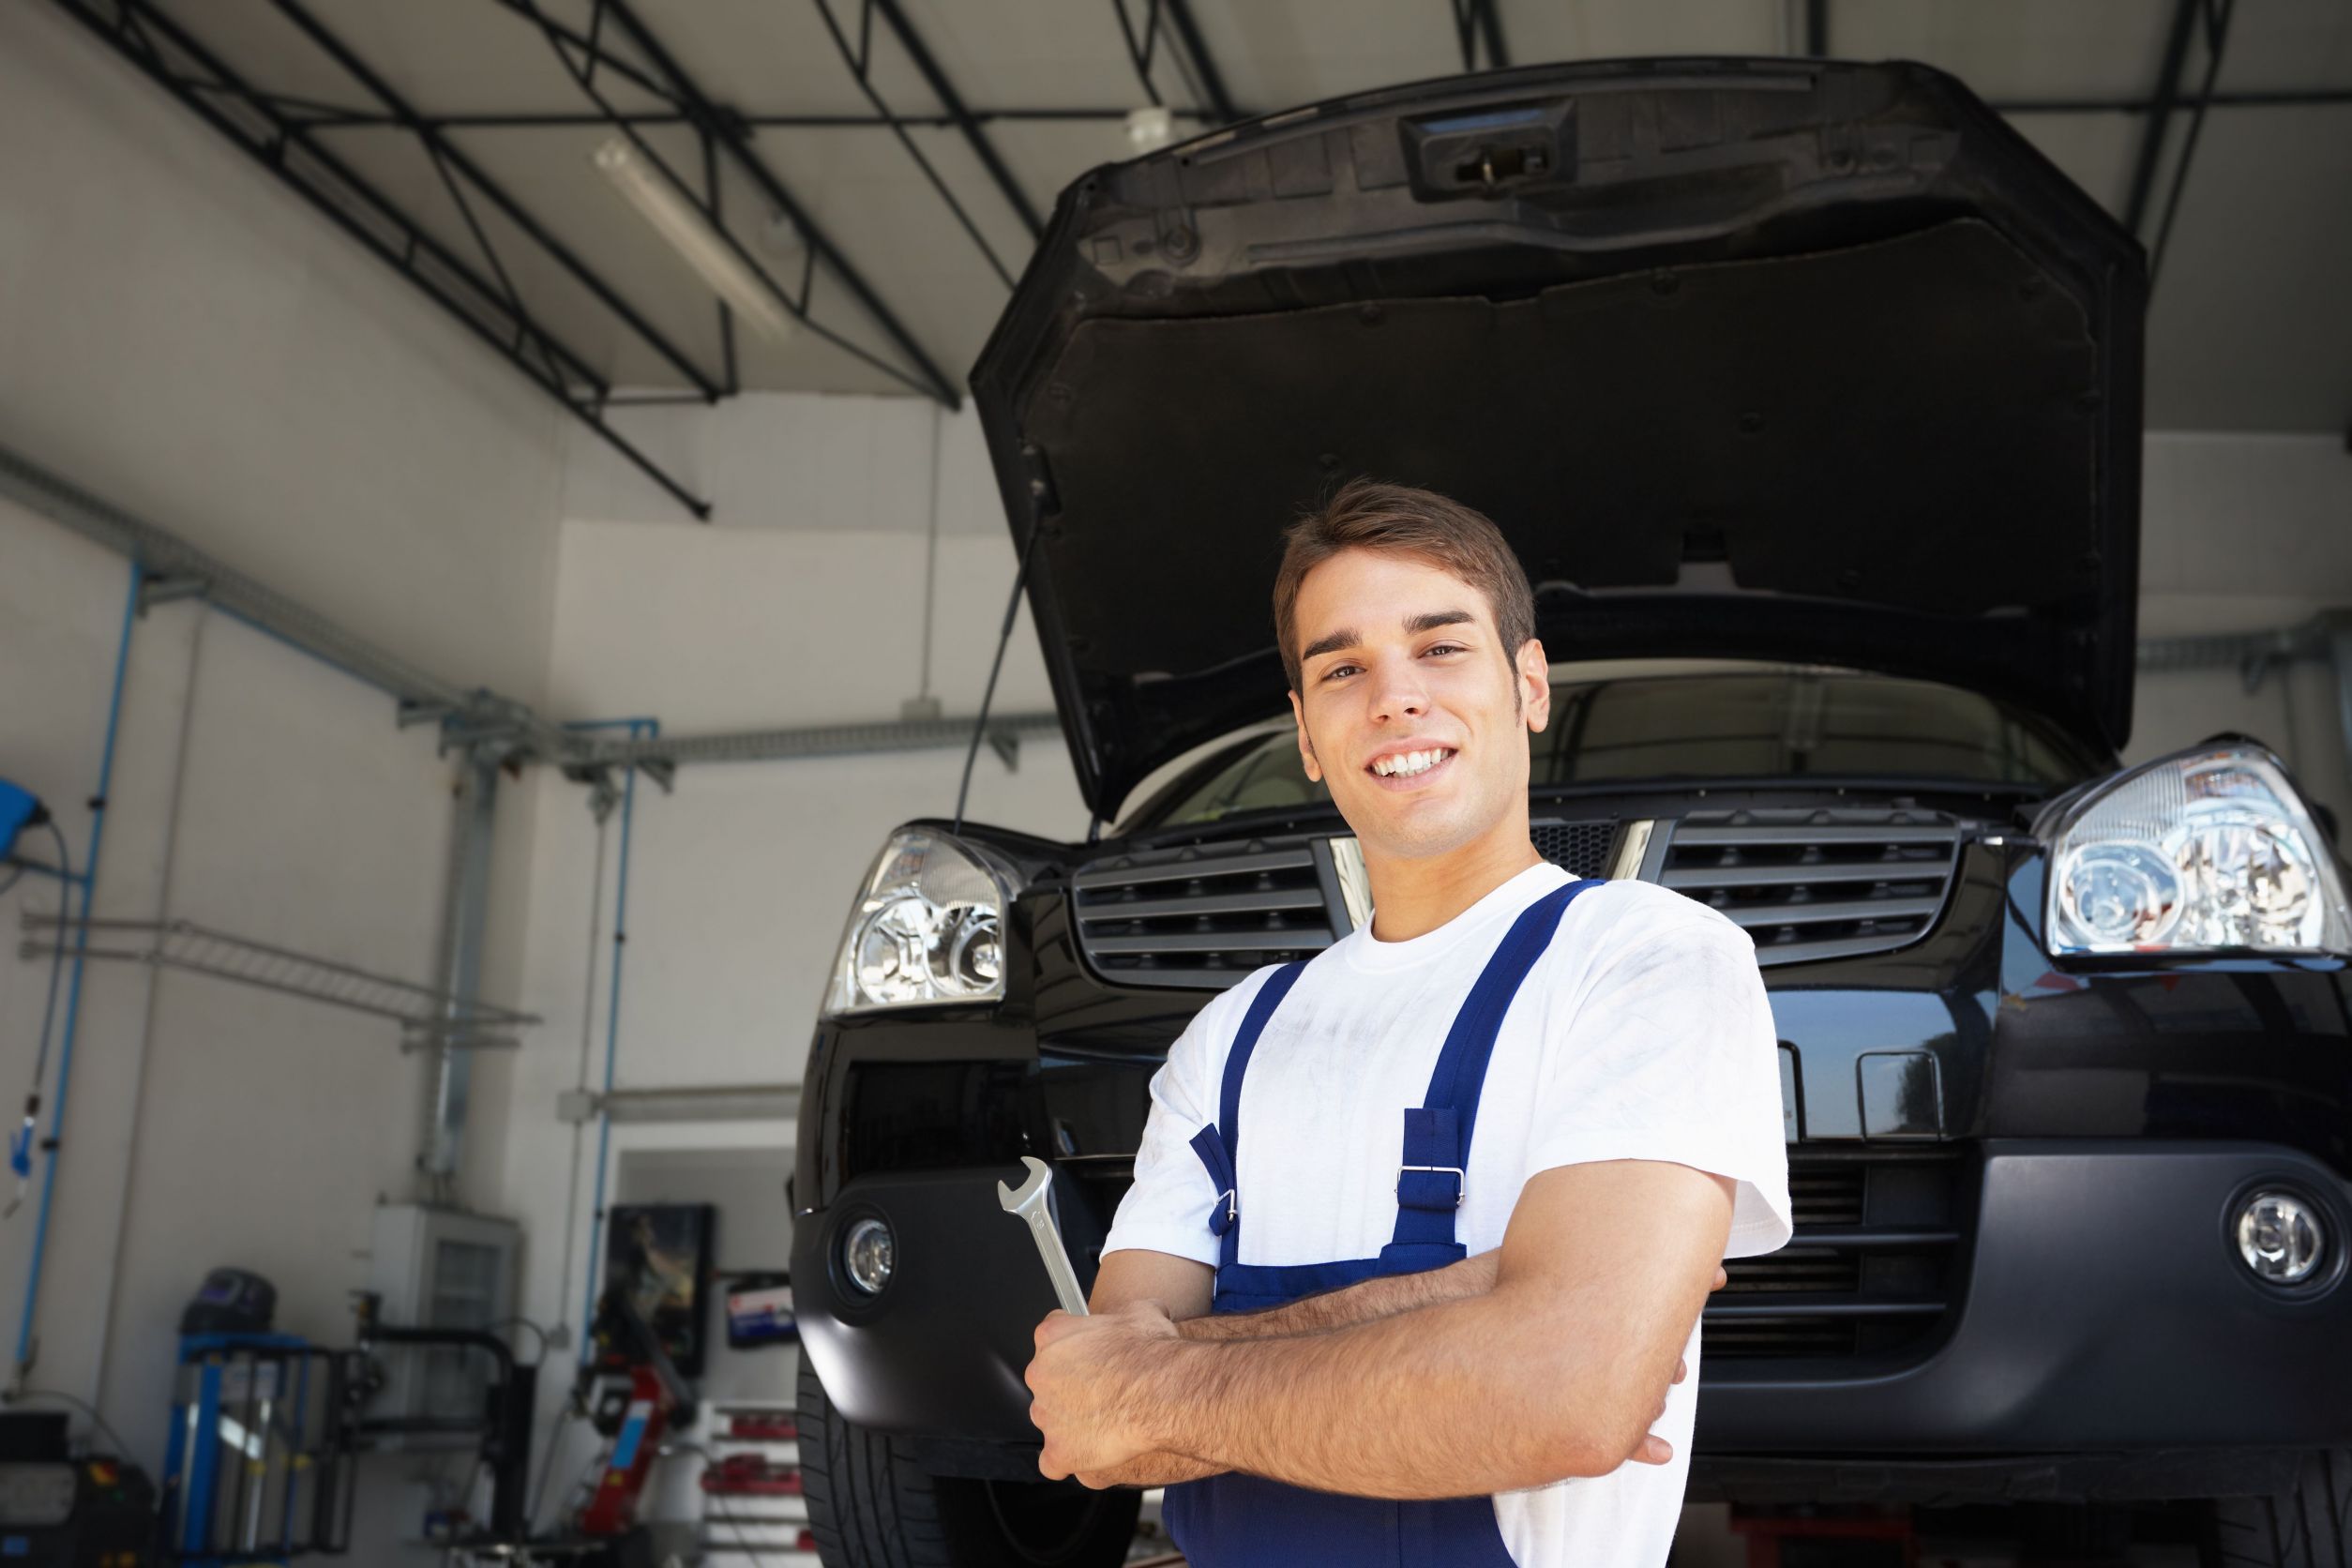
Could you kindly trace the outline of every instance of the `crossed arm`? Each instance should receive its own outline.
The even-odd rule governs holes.
[[[1663,1462],[1666,1445],[1649,1434],[1699,1309],[1715,1280],[1732,1211],[1730,1180],[1664,1161],[1583,1163],[1540,1173],[1524,1189],[1500,1249],[1428,1274],[1378,1279],[1266,1313],[1209,1318],[1210,1269],[1159,1253],[1119,1253],[1105,1261],[1089,1319],[1052,1314],[1040,1326],[1029,1377],[1034,1419],[1047,1439],[1040,1470],[1094,1485],[1158,1485],[1236,1469],[1318,1489],[1400,1499],[1477,1495],[1610,1471],[1630,1459]]]

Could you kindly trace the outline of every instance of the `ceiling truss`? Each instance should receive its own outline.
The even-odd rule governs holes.
[[[708,403],[739,392],[734,320],[724,302],[716,302],[719,365],[703,364],[453,141],[449,132],[554,127],[610,128],[709,220],[731,250],[807,330],[902,386],[954,409],[961,400],[957,386],[752,145],[756,131],[805,128],[890,130],[985,261],[1008,290],[1027,257],[1002,255],[911,130],[954,130],[1029,236],[1043,233],[1044,217],[988,134],[998,123],[1124,120],[1121,108],[972,107],[897,0],[813,1],[870,113],[755,113],[713,101],[627,0],[592,0],[584,27],[552,13],[544,0],[489,0],[539,34],[585,100],[578,111],[423,113],[301,0],[271,0],[279,11],[349,78],[364,102],[344,105],[289,95],[244,79],[188,28],[147,0],[53,0],[451,315],[701,520],[711,506],[615,429],[610,412],[640,403]],[[2145,118],[2122,217],[2136,234],[2154,221],[2153,264],[2161,263],[2208,109],[2352,104],[2352,89],[2221,93],[2215,90],[2236,0],[2174,0],[2157,84],[2147,98],[1995,101],[2007,113],[2124,113]],[[1133,71],[1147,99],[1179,121],[1213,127],[1244,120],[1187,0],[1108,0]],[[676,391],[616,392],[604,373],[533,310],[480,219],[485,206],[557,266],[685,384]],[[472,254],[442,238],[334,152],[336,136],[371,130],[407,134],[426,156],[472,242]],[[728,229],[722,200],[721,166],[737,171],[797,233],[805,248],[798,278],[779,279]],[[1446,0],[1462,69],[1499,68],[1511,63],[1499,0]],[[878,22],[911,63],[938,104],[937,112],[898,113],[884,101],[870,70]],[[888,350],[874,353],[810,314],[820,272],[880,333]],[[692,131],[701,167],[683,171],[658,156],[643,133],[658,126]],[[1830,53],[1831,0],[1802,0],[1804,48],[1817,57]],[[2177,115],[2188,116],[2161,209],[2155,200]],[[1154,73],[1165,63],[1183,80],[1190,104],[1168,104]],[[2189,89],[2190,65],[2202,32],[2202,82]],[[656,107],[623,107],[613,90]]]
[[[489,274],[442,242],[324,144],[318,131],[336,117],[332,108],[273,96],[247,82],[181,25],[146,0],[56,0],[57,4],[320,212],[392,267],[589,427],[699,519],[708,517],[710,505],[683,486],[609,423],[613,388],[584,356],[535,319],[483,236],[444,147],[430,152],[488,263]],[[475,187],[505,211],[511,199]],[[597,284],[591,292],[617,302],[608,285]],[[525,214],[518,224],[527,234],[537,230]],[[554,251],[561,264],[579,264],[577,258]]]

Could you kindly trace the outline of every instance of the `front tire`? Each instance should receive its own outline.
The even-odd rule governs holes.
[[[796,1398],[802,1470],[812,1534],[824,1568],[1113,1568],[1123,1560],[1134,1534],[1141,1494],[1126,1488],[1094,1492],[1073,1482],[1027,1484],[930,1475],[916,1463],[909,1441],[859,1428],[834,1408],[804,1349]]]
[[[2352,1450],[2317,1450],[2305,1457],[2291,1489],[2272,1496],[2216,1499],[2212,1500],[2200,1559],[2205,1568],[2335,1568],[2352,1562]]]

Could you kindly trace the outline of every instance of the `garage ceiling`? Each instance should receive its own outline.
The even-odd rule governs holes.
[[[903,392],[955,399],[1059,189],[1092,165],[1129,155],[1124,114],[1154,99],[1174,110],[1179,135],[1220,120],[1479,65],[1636,55],[1805,53],[1921,60],[1952,72],[1995,104],[2069,174],[2162,249],[2149,333],[2148,424],[2154,428],[2346,431],[2352,413],[2352,7],[2329,0],[54,0],[449,306],[593,424],[616,402],[745,389]],[[777,343],[726,324],[711,293],[591,165],[618,119],[716,212],[739,246],[806,308],[807,327]]]

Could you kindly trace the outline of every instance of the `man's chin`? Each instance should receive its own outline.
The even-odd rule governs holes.
[[[1455,821],[1450,813],[1396,810],[1384,813],[1364,812],[1349,822],[1360,844],[1367,852],[1394,860],[1417,860],[1441,856],[1455,852],[1480,837],[1481,825]]]

